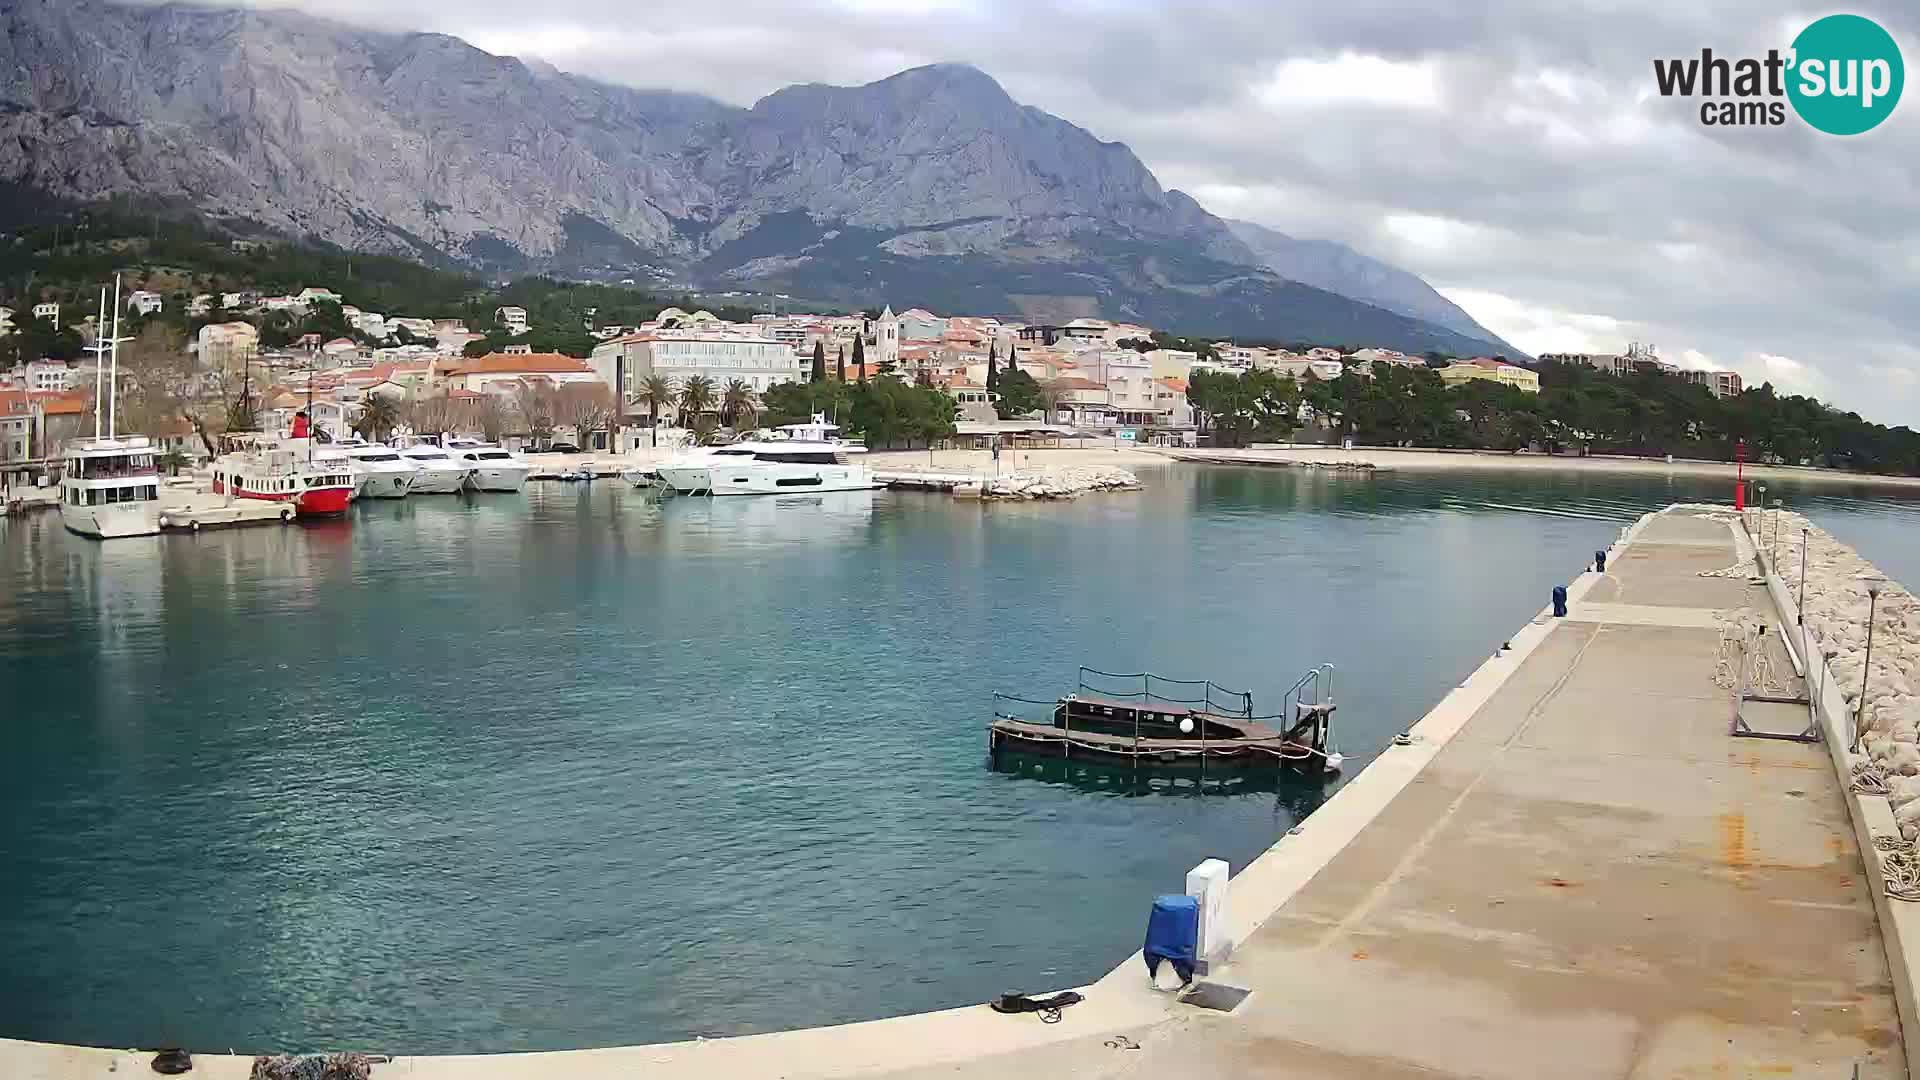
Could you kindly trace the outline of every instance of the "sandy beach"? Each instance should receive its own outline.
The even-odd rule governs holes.
[[[1232,464],[1281,466],[1315,464],[1371,465],[1378,468],[1411,471],[1551,471],[1650,476],[1695,476],[1725,478],[1730,485],[1735,476],[1734,464],[1705,461],[1607,457],[1381,448],[1358,448],[1351,450],[1322,446],[1241,450],[1223,449],[1186,450],[1166,452],[1185,460]],[[1826,469],[1747,464],[1743,475],[1757,481],[1781,480],[1804,484],[1857,485],[1920,489],[1920,477],[1880,476]],[[1135,456],[1149,456],[1157,451],[1135,451]]]

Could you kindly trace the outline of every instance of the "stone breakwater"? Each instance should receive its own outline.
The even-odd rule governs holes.
[[[1042,474],[1013,474],[1001,477],[986,478],[982,482],[979,497],[986,499],[1017,500],[1058,499],[1072,499],[1089,492],[1101,491],[1138,490],[1140,486],[1133,472],[1121,468],[1100,466],[1079,466]]]
[[[1791,592],[1799,589],[1799,538],[1806,531],[1805,593],[1801,603],[1804,624],[1817,649],[1826,657],[1837,690],[1861,722],[1861,752],[1889,775],[1889,801],[1903,837],[1911,841],[1920,836],[1920,672],[1920,606],[1910,592],[1804,516],[1784,511],[1769,511],[1780,518],[1762,523],[1758,513],[1748,514],[1749,532],[1764,550],[1768,538],[1778,535],[1778,574]],[[1867,658],[1869,606],[1874,622],[1871,668]],[[1870,604],[1869,585],[1884,581],[1877,601]]]

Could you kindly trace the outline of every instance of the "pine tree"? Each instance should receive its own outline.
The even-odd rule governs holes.
[[[837,359],[836,363],[837,367],[837,380],[844,384],[846,380],[846,351],[843,345],[838,351]]]
[[[998,380],[997,355],[997,345],[991,343],[986,369],[986,388],[991,392],[997,388]]]
[[[812,358],[812,365],[810,381],[818,383],[825,380],[826,376],[824,346],[823,342],[816,340]]]
[[[867,382],[866,373],[866,367],[864,353],[863,336],[856,336],[853,348],[853,360],[859,372],[859,382]]]

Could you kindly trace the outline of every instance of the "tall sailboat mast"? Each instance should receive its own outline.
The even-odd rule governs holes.
[[[107,404],[108,438],[116,438],[117,358],[117,347],[121,340],[119,333],[119,324],[121,311],[120,290],[120,275],[116,272],[114,284],[114,303],[112,315],[112,334],[109,340],[109,363]]]
[[[104,360],[106,351],[111,347],[104,342],[103,337],[107,332],[107,303],[106,290],[103,285],[100,295],[99,310],[95,325],[94,343],[88,348],[96,354],[96,374],[94,382],[95,413],[94,436],[96,440],[102,437],[102,411],[104,404],[102,397],[102,389],[105,384]]]

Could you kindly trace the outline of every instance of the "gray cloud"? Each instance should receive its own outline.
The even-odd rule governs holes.
[[[403,8],[373,0],[287,0],[279,4],[387,29],[433,29],[611,82],[693,91],[741,105],[792,81],[859,83],[934,60],[970,61],[998,78],[1016,98],[1131,146],[1168,186],[1185,188],[1211,209],[1303,235],[1329,237],[1419,272],[1525,348],[1620,347],[1630,335],[1697,363],[1717,362],[1890,423],[1920,423],[1920,102],[1905,102],[1881,130],[1848,140],[1820,135],[1790,118],[1787,127],[1721,130],[1700,125],[1693,104],[1654,96],[1651,59],[1699,52],[1752,55],[1785,45],[1816,12],[1744,0],[1686,4],[1647,0],[1546,6],[1499,0],[1464,5],[1179,3],[988,0],[668,0],[639,7],[617,0],[420,0]],[[1920,9],[1859,7],[1894,32],[1909,60],[1920,58]],[[1326,65],[1275,83],[1299,61]]]

